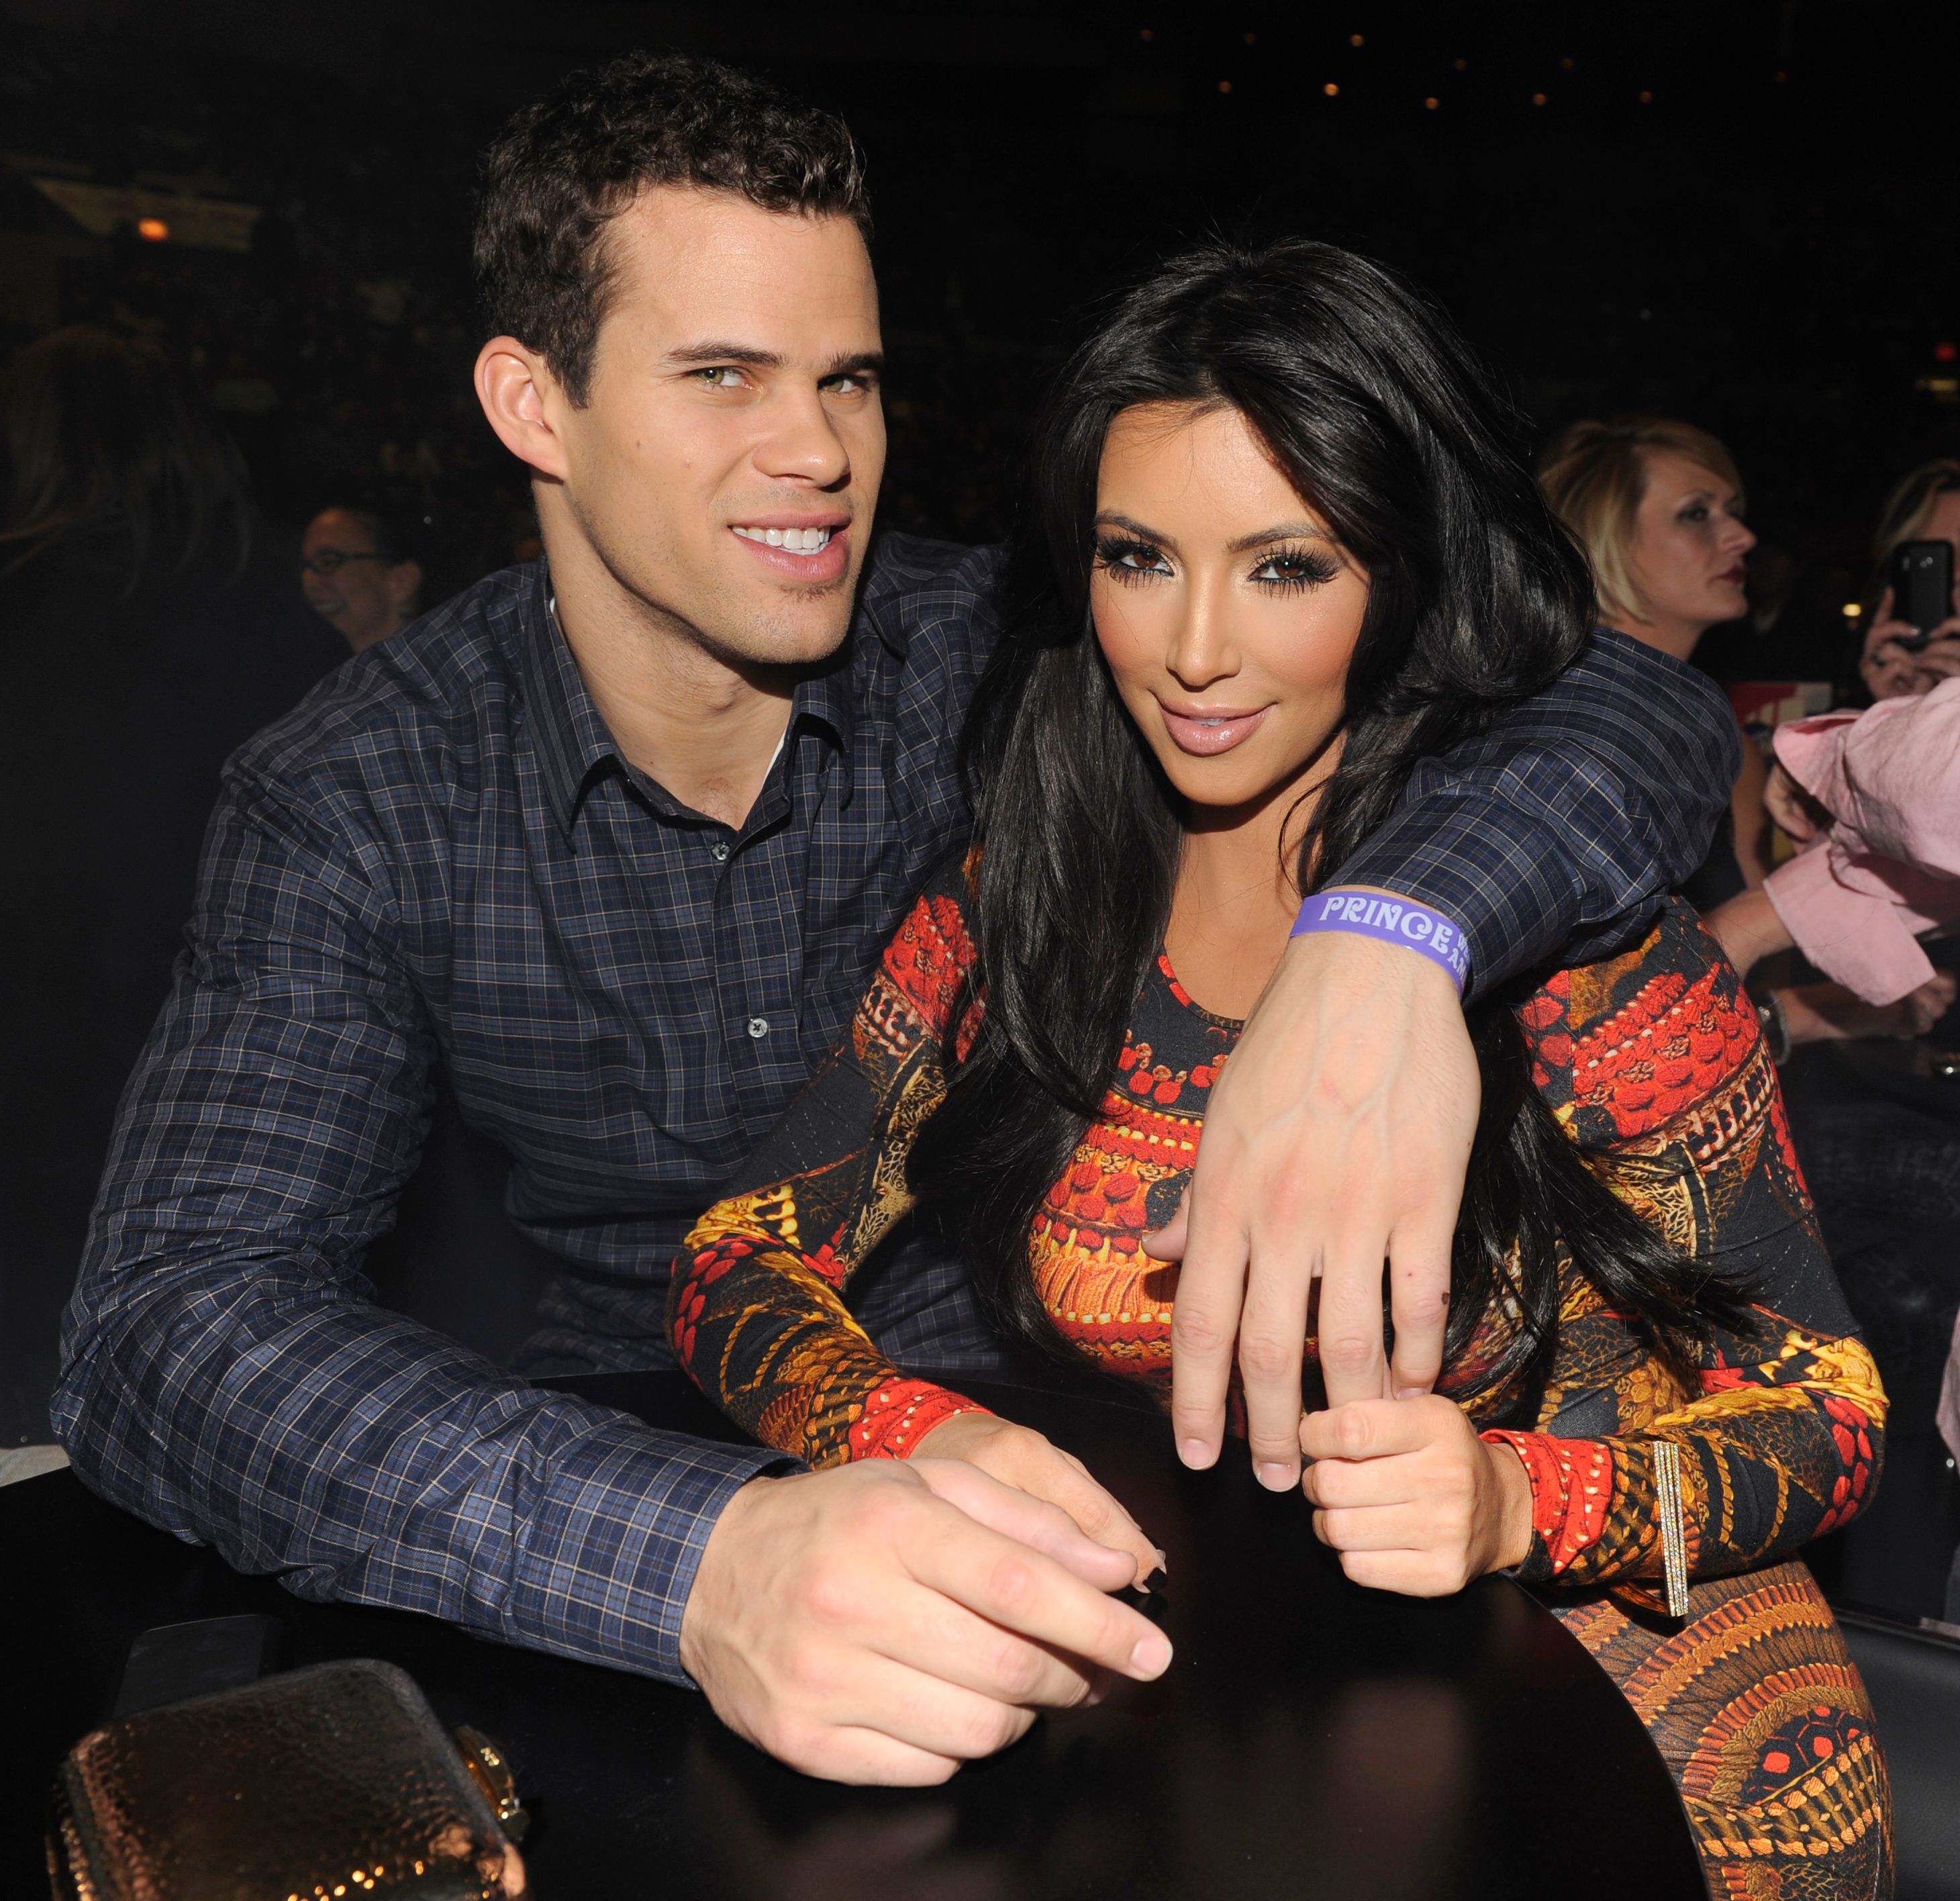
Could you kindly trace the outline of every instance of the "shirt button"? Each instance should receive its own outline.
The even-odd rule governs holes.
[[[759,1040],[767,1036],[771,1027],[767,1019],[759,1015],[748,1019],[746,1027],[748,1034],[753,1039]]]
[[[710,855],[718,863],[725,862],[730,856],[730,847],[727,840],[718,839],[710,846]]]

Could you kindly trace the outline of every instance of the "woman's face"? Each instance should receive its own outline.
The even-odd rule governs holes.
[[[1325,750],[1344,719],[1347,676],[1369,600],[1369,579],[1276,466],[1243,417],[1236,409],[1168,403],[1140,406],[1120,414],[1108,433],[1099,466],[1091,605],[1096,635],[1123,701],[1176,789],[1197,806],[1251,807],[1293,786]]]
[[[1740,517],[1742,497],[1736,489],[1706,466],[1675,451],[1643,451],[1646,489],[1636,516],[1629,564],[1647,620],[1664,628],[1691,629],[1695,634],[1746,612],[1745,557],[1756,540]]]

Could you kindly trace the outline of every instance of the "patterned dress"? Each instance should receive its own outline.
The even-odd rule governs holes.
[[[1715,1896],[1793,1901],[1890,1894],[1890,1796],[1865,1692],[1825,1603],[1795,1551],[1857,1512],[1876,1483],[1886,1401],[1832,1275],[1790,1141],[1775,1075],[1736,974],[1685,905],[1673,903],[1637,951],[1556,974],[1520,1008],[1538,1089],[1572,1138],[1611,1163],[1615,1191],[1685,1253],[1748,1274],[1752,1325],[1717,1338],[1694,1391],[1684,1391],[1583,1273],[1567,1262],[1554,1371],[1530,1431],[1488,1430],[1516,1448],[1531,1479],[1535,1537],[1519,1577],[1537,1588],[1639,1712],[1675,1776]],[[942,1045],[971,951],[963,874],[953,867],[931,884],[887,947],[842,1049],[689,1237],[673,1282],[670,1327],[682,1362],[708,1395],[761,1441],[820,1465],[907,1454],[930,1429],[975,1403],[885,1361],[844,1306],[845,1283],[910,1202],[905,1166],[915,1134],[943,1096]],[[1207,1100],[1239,1028],[1195,1005],[1160,957],[1141,999],[1102,1113],[1048,1195],[1029,1239],[1029,1269],[1054,1324],[1084,1355],[1167,1393],[1176,1270],[1141,1253],[1139,1235],[1168,1218],[1190,1176]],[[1656,1444],[1674,1444],[1690,1584],[1686,1618],[1665,1615]],[[1465,1358],[1475,1361],[1503,1319],[1491,1314]],[[1465,1402],[1474,1419],[1497,1402]]]

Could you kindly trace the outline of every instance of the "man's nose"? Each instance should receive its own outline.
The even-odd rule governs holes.
[[[819,393],[814,387],[782,392],[771,419],[774,425],[756,452],[756,463],[763,473],[775,477],[800,479],[821,489],[835,486],[848,476],[851,466],[849,453],[835,428]]]

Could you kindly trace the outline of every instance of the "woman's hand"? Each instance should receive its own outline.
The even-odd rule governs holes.
[[[1960,675],[1960,613],[1955,613],[1933,629],[1932,642],[1917,654],[1895,644],[1899,637],[1917,638],[1921,629],[1894,614],[1894,591],[1888,587],[1882,595],[1865,638],[1859,670],[1876,699],[1928,693],[1943,680]]]
[[[956,1415],[925,1435],[911,1455],[913,1458],[958,1459],[974,1465],[1000,1482],[1058,1506],[1093,1541],[1129,1556],[1136,1565],[1133,1582],[1139,1584],[1164,1565],[1164,1555],[1145,1535],[1118,1501],[1092,1478],[1081,1461],[1055,1447],[1039,1433],[988,1413],[975,1412]]]
[[[1304,1415],[1299,1428],[1301,1450],[1310,1461],[1302,1479],[1317,1537],[1339,1552],[1346,1575],[1363,1585],[1418,1596],[1449,1595],[1487,1572],[1522,1562],[1530,1551],[1533,1532],[1531,1487],[1522,1463],[1507,1446],[1484,1442],[1460,1408],[1446,1398],[1433,1395],[1411,1399],[1361,1401]]]

